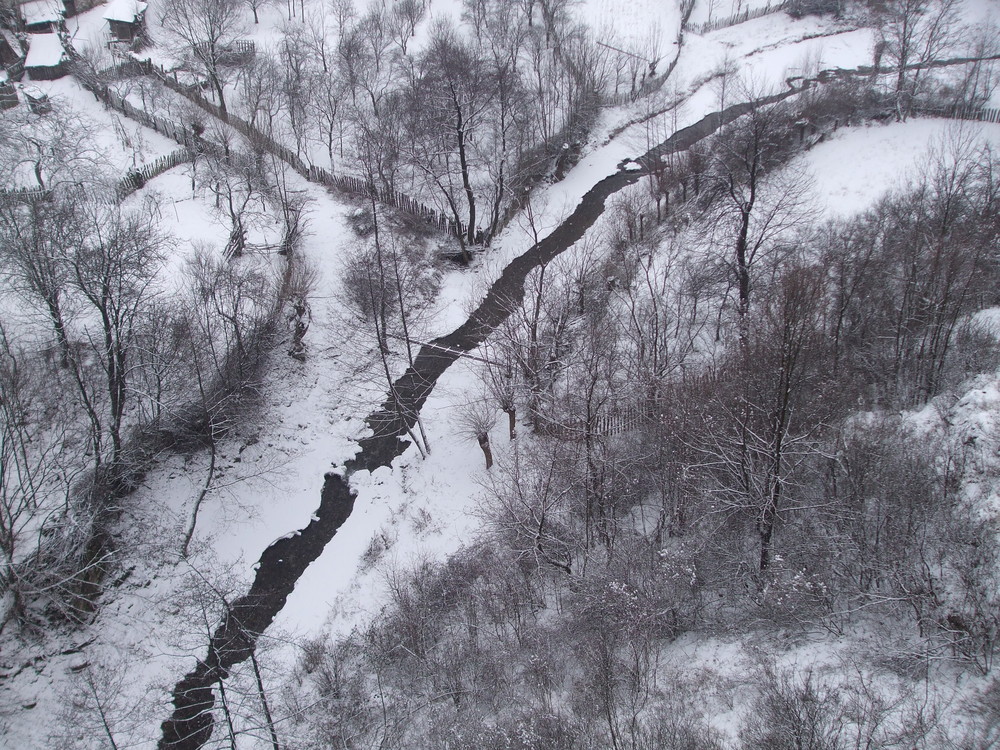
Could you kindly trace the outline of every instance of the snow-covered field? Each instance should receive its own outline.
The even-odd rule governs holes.
[[[573,8],[579,19],[591,27],[598,41],[638,54],[649,61],[672,60],[676,51],[676,45],[681,19],[679,3],[675,0],[636,0],[632,2],[622,3],[615,0],[585,0]]]
[[[813,178],[813,190],[818,204],[829,217],[846,217],[865,210],[887,193],[925,175],[927,163],[933,152],[945,152],[950,139],[960,134],[991,145],[996,149],[1000,146],[1000,124],[958,122],[951,120],[925,118],[906,122],[841,129],[796,160],[795,167],[805,169]]]

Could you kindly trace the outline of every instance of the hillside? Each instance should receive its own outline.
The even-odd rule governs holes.
[[[0,103],[0,197],[0,746],[15,748],[726,748],[992,748],[1000,734],[994,659],[1000,616],[998,585],[1000,138],[993,6],[983,0],[908,3],[550,0],[115,1],[114,5],[0,5]],[[22,59],[56,41],[66,61],[23,69]]]

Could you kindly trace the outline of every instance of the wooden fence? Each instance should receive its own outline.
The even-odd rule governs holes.
[[[9,79],[12,81],[20,81],[23,76],[25,67],[25,58],[22,58],[5,67]]]
[[[51,190],[40,188],[20,188],[11,190],[0,190],[0,203],[7,204],[20,203],[18,202],[31,203],[47,199],[51,195]]]
[[[995,123],[1000,123],[1000,109],[981,107],[956,105],[948,108],[914,107],[914,114],[922,116]]]
[[[194,151],[188,148],[181,148],[161,157],[153,162],[131,171],[118,183],[117,190],[119,198],[123,198],[144,186],[146,182],[176,166],[194,160]]]
[[[129,57],[122,57],[112,64],[98,71],[98,73],[103,79],[110,80],[117,80],[125,78],[140,76],[151,75],[153,66],[151,60],[140,60]]]
[[[123,199],[143,186],[146,182],[178,165],[192,160],[194,155],[192,151],[186,148],[182,148],[161,157],[150,163],[129,171],[116,185],[116,196],[118,200]],[[20,188],[12,190],[0,190],[0,203],[8,204],[21,202],[26,203],[31,203],[48,199],[52,190],[40,188]]]
[[[329,188],[348,193],[367,197],[371,195],[372,189],[368,182],[353,176],[334,176],[321,167],[306,164],[300,156],[237,115],[223,110],[220,106],[208,100],[194,87],[181,84],[163,68],[152,65],[152,73],[167,87],[183,96],[214,117],[234,128],[248,139],[255,148],[279,158],[308,180],[322,184]],[[456,237],[465,236],[467,229],[466,225],[400,191],[383,187],[375,189],[375,197],[378,201],[443,229]]]
[[[398,191],[375,187],[368,182],[358,177],[347,175],[333,176],[325,169],[315,166],[310,166],[307,177],[309,180],[343,192],[359,196],[370,197],[374,191],[374,196],[378,201],[423,220],[427,223],[438,227],[456,236],[465,236],[467,225],[452,218],[435,209],[431,208],[407,195]]]
[[[628,433],[658,420],[667,406],[657,401],[650,401],[645,403],[616,408],[587,420],[579,419],[563,422],[558,422],[542,417],[536,418],[535,431],[540,434],[565,440],[583,440],[589,437],[605,437]]]
[[[747,10],[731,16],[699,24],[691,24],[686,27],[694,33],[702,34],[736,25],[774,13],[783,11],[787,5],[784,1],[776,4],[769,4],[760,8]]]

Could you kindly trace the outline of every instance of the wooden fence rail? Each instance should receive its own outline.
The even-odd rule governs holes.
[[[760,8],[747,10],[724,18],[699,24],[691,24],[686,27],[695,34],[702,34],[736,25],[774,13],[783,11],[787,5],[784,1],[776,4],[769,4]]]
[[[181,148],[161,157],[155,161],[129,172],[119,183],[117,187],[117,192],[120,198],[123,198],[145,185],[148,181],[180,164],[193,161],[195,151],[187,148]]]
[[[308,180],[322,184],[330,188],[355,195],[369,196],[373,189],[366,180],[352,176],[334,176],[321,167],[307,164],[298,154],[264,133],[247,121],[206,99],[195,87],[181,84],[163,68],[152,66],[152,72],[164,85],[183,96],[214,117],[229,125],[245,136],[255,148],[279,158]],[[378,201],[439,227],[456,237],[466,236],[467,225],[423,203],[400,191],[383,187],[374,189],[375,197]]]
[[[914,107],[914,114],[922,116],[993,123],[1000,123],[1000,109],[971,106],[956,105],[948,108],[923,107]]]

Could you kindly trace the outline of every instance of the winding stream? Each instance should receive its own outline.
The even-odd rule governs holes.
[[[213,729],[214,685],[227,677],[230,669],[250,657],[259,635],[265,631],[282,608],[302,573],[321,553],[353,511],[356,495],[350,486],[350,476],[357,471],[387,467],[410,446],[402,437],[415,423],[416,417],[441,376],[459,356],[478,347],[510,314],[525,296],[524,283],[529,272],[553,259],[576,243],[601,215],[610,196],[645,177],[663,153],[683,151],[754,108],[778,102],[801,92],[815,83],[872,74],[870,67],[853,70],[823,71],[811,80],[788,80],[788,90],[756,101],[737,104],[713,113],[680,130],[636,160],[642,167],[635,171],[620,170],[596,183],[583,197],[574,211],[550,234],[511,262],[502,272],[476,310],[460,327],[422,347],[410,368],[395,383],[386,401],[365,419],[373,434],[361,440],[359,453],[345,465],[343,474],[327,473],[321,493],[321,501],[310,523],[296,534],[275,541],[262,554],[251,589],[232,604],[208,643],[206,656],[173,688],[174,713],[163,723],[159,749],[196,750],[209,741]],[[926,67],[972,62],[975,57],[934,62]]]
[[[793,89],[755,102],[741,103],[709,115],[681,130],[636,160],[643,168],[633,171],[619,171],[599,181],[584,196],[570,216],[550,234],[511,262],[496,280],[479,306],[460,327],[422,347],[410,368],[395,383],[385,403],[365,419],[373,434],[360,441],[360,451],[345,465],[343,474],[326,474],[320,504],[309,524],[298,532],[274,542],[262,553],[250,591],[233,602],[209,642],[206,657],[176,684],[173,693],[174,712],[162,725],[161,749],[196,750],[209,741],[213,727],[214,685],[227,677],[231,667],[248,659],[259,637],[279,613],[300,576],[321,553],[353,511],[356,495],[348,481],[353,472],[387,467],[410,446],[402,437],[415,423],[416,417],[440,377],[459,356],[478,347],[510,314],[523,299],[525,278],[532,270],[558,256],[578,241],[603,213],[608,197],[644,178],[662,153],[684,151],[753,108],[785,99],[802,89]]]

